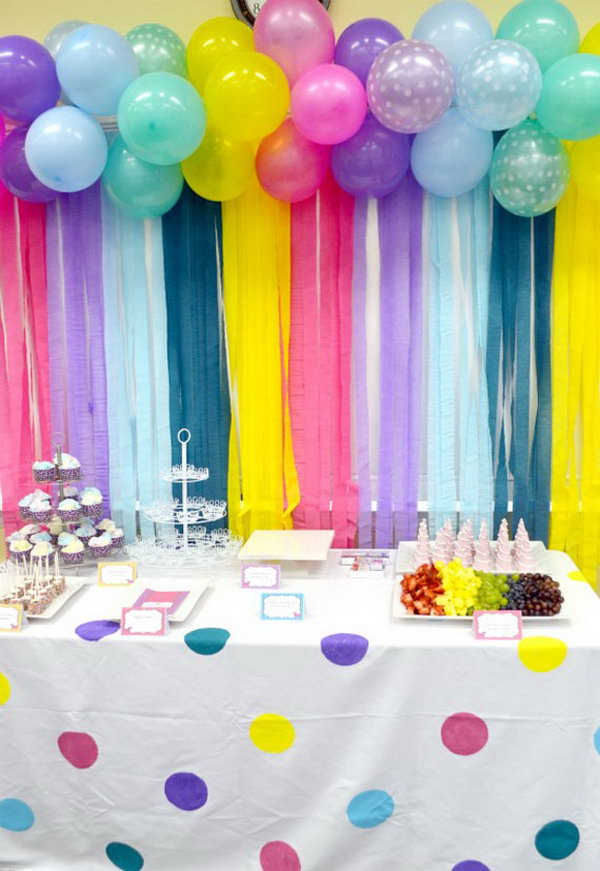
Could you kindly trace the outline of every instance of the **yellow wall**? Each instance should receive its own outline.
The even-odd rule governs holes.
[[[0,34],[19,33],[41,39],[54,24],[67,19],[77,19],[106,24],[124,32],[137,24],[151,21],[170,26],[186,41],[199,23],[209,17],[231,13],[229,0],[144,0],[0,0]],[[331,0],[331,13],[338,34],[351,21],[368,16],[378,16],[394,21],[408,36],[418,16],[433,4],[433,0]],[[600,7],[597,0],[570,0],[567,4],[577,18],[582,34],[600,19]],[[475,0],[476,4],[488,14],[495,26],[504,13],[515,4],[514,0]]]

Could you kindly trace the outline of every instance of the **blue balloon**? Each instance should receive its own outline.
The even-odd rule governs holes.
[[[65,106],[51,109],[39,116],[30,126],[25,140],[25,155],[29,166],[36,178],[51,189],[62,192],[75,192],[89,187],[101,176],[106,163],[108,150],[106,136],[99,123],[89,115],[75,107]]]
[[[63,90],[73,104],[92,114],[103,115],[112,115],[116,113],[120,97],[129,84],[139,75],[138,63],[134,50],[128,41],[115,30],[101,25],[85,25],[79,27],[67,36],[59,49],[56,59],[57,74]]]
[[[126,146],[121,136],[118,136],[109,148],[108,160],[102,178],[104,189],[111,200],[119,209],[134,218],[146,218],[159,217],[171,209],[179,199],[183,186],[184,179],[180,164],[160,165],[149,163],[135,156]]]
[[[451,65],[456,78],[467,57],[478,47],[484,43],[493,39],[493,29],[482,11],[466,0],[444,0],[430,7],[420,18],[414,28],[413,37],[431,43],[443,53]]]
[[[411,166],[414,176],[423,188],[433,194],[445,197],[459,196],[474,188],[485,176],[490,167],[494,149],[492,133],[475,127],[468,123],[456,108],[450,108],[438,122],[415,137],[411,153]]]

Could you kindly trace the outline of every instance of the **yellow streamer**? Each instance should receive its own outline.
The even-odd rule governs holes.
[[[299,501],[299,488],[291,441],[291,428],[287,390],[290,320],[290,206],[270,198],[254,180],[247,192],[236,200],[223,204],[224,299],[232,399],[232,421],[229,455],[228,495],[230,524],[233,532],[246,538],[254,529],[292,528],[291,513]]]
[[[552,403],[553,430],[550,547],[567,551],[578,565],[589,582],[596,587],[600,558],[600,409],[599,392],[600,354],[600,251],[598,235],[600,224],[600,205],[585,197],[573,185],[557,208],[553,282]]]

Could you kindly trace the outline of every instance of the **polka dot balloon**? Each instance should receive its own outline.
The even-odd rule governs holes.
[[[457,85],[457,105],[463,115],[472,125],[488,130],[505,130],[521,122],[534,110],[542,89],[542,75],[537,61],[528,49],[509,40],[492,40],[474,50],[460,70]]]
[[[421,40],[407,39],[393,44],[380,53],[372,65],[367,82],[367,95],[370,108],[373,114],[382,125],[397,132],[417,133],[428,128],[440,118],[450,105],[454,90],[454,79],[451,67],[444,55],[432,45]]]
[[[135,27],[126,34],[126,38],[135,52],[139,65],[139,74],[143,75],[150,72],[166,71],[185,77],[187,72],[186,61],[186,48],[184,43],[174,31],[167,27],[157,24],[143,24]]]
[[[522,217],[534,217],[550,211],[562,197],[568,185],[570,172],[568,154],[563,144],[542,128],[539,122],[527,119],[505,134],[496,148],[491,166],[491,187],[496,198],[507,211]]]

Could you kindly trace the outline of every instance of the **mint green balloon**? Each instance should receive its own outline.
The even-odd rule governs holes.
[[[151,23],[139,25],[130,30],[125,37],[131,45],[138,60],[140,75],[152,72],[170,72],[185,77],[187,73],[186,58],[186,46],[179,36],[171,29],[162,25]]]
[[[166,165],[181,162],[198,148],[206,131],[206,117],[202,99],[194,87],[182,77],[166,72],[152,72],[135,79],[124,92],[119,103],[117,119],[120,133],[130,151],[138,157],[151,163]]]
[[[578,52],[579,46],[579,31],[576,19],[567,7],[557,0],[523,0],[506,14],[500,23],[496,38],[510,40],[525,46],[534,55],[543,72],[559,59]]]
[[[163,166],[149,163],[140,159],[131,153],[119,135],[110,147],[106,166],[102,178],[104,189],[110,200],[123,212],[133,218],[152,218],[161,216],[171,209],[179,199],[183,186],[183,175],[179,164]]]
[[[559,60],[544,74],[542,92],[536,108],[537,118],[544,127],[557,138],[574,141],[586,139],[600,135],[600,55],[580,53]]]
[[[568,154],[564,145],[549,133],[536,121],[527,119],[509,130],[501,139],[495,150],[490,175],[491,186],[495,197],[506,210],[520,217],[535,217],[551,210],[562,197],[568,185],[570,174]]]

